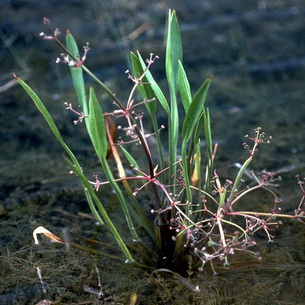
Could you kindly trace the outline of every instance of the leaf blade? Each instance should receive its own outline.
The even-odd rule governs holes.
[[[76,67],[70,66],[70,71],[74,87],[77,97],[79,104],[80,104],[85,115],[88,115],[88,109],[86,93],[84,80],[83,75],[83,71],[81,67]],[[76,58],[79,56],[79,51],[75,40],[71,33],[69,32],[66,36],[66,45],[69,52]],[[74,60],[71,57],[70,60]]]
[[[159,86],[154,79],[150,71],[148,70],[146,74],[146,77],[150,85],[150,86],[154,92],[155,95],[160,104],[166,112],[169,117],[170,113],[170,109],[167,101],[162,91]],[[138,57],[142,67],[142,69],[145,69],[146,67],[145,63],[139,52],[137,52]]]
[[[190,86],[186,73],[184,69],[181,61],[179,59],[178,64],[178,86],[181,98],[185,112],[186,113],[192,100]]]
[[[89,96],[89,117],[86,119],[88,123],[87,125],[88,131],[90,137],[95,150],[98,157],[101,160],[106,158],[108,149],[108,145],[106,129],[105,121],[102,110],[99,104],[97,99],[93,88],[91,86]]]
[[[197,122],[199,118],[202,113],[208,90],[210,85],[211,79],[207,79],[195,94],[186,114],[183,124],[182,129],[182,138],[188,141],[193,132]]]

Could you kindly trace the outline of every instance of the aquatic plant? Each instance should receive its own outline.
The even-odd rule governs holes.
[[[256,174],[248,169],[258,151],[258,147],[271,141],[260,127],[255,129],[253,136],[247,136],[243,147],[249,151],[249,156],[239,168],[233,181],[220,177],[215,169],[215,161],[218,145],[213,145],[209,109],[204,105],[212,78],[205,80],[199,89],[193,95],[183,63],[181,37],[175,11],[170,11],[169,16],[166,49],[165,68],[169,91],[169,99],[163,92],[151,73],[150,68],[159,57],[152,54],[145,61],[139,52],[130,54],[132,70],[126,72],[133,85],[126,102],[122,102],[112,91],[85,66],[84,62],[90,49],[88,43],[83,48],[85,53],[81,57],[77,45],[71,33],[67,30],[65,46],[59,39],[60,31],[51,29],[50,22],[46,17],[44,21],[49,33],[40,33],[44,39],[55,41],[64,52],[56,61],[69,65],[76,95],[82,111],[76,110],[72,104],[66,103],[66,108],[77,116],[75,124],[84,123],[105,176],[105,182],[93,172],[93,179],[87,179],[77,158],[65,142],[59,130],[44,104],[33,90],[22,80],[15,76],[20,84],[30,96],[68,156],[66,160],[71,169],[71,173],[80,179],[90,208],[98,223],[107,227],[117,242],[127,262],[136,262],[145,266],[165,268],[185,273],[191,261],[192,267],[202,270],[205,264],[218,258],[228,267],[229,257],[240,251],[245,252],[259,259],[259,254],[250,249],[255,245],[254,234],[259,230],[263,230],[270,242],[273,238],[271,230],[278,227],[281,222],[278,218],[291,218],[300,219],[305,216],[303,199],[294,215],[281,214],[280,201],[274,188],[277,184],[277,180],[271,172],[266,171]],[[111,220],[106,210],[106,205],[98,193],[106,184],[111,186],[121,206],[128,230],[128,235]],[[243,211],[239,205],[244,197],[258,189],[263,189],[271,193],[275,199],[269,212]],[[114,108],[112,112],[104,112],[95,93],[95,89],[90,86],[88,99],[83,75],[84,71],[107,93]],[[159,126],[157,114],[162,110],[167,119],[167,126]],[[149,194],[152,207],[141,202],[141,195],[145,190]],[[39,229],[36,233],[44,233],[56,241],[62,242],[48,231]],[[117,165],[116,169],[110,168],[109,161],[111,153]],[[114,136],[116,132],[122,135],[117,142]],[[251,178],[249,184],[244,181],[245,177]],[[136,145],[138,150],[131,149],[131,145]]]

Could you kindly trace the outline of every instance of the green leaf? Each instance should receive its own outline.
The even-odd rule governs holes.
[[[83,170],[79,167],[75,167],[69,160],[66,160],[68,164],[69,164],[71,168],[83,184],[83,187],[86,193],[86,197],[90,196],[90,204],[95,204],[103,218],[103,219],[107,226],[110,231],[118,243],[121,249],[128,261],[133,261],[133,258],[122,238],[115,226],[109,217],[109,216],[103,205],[99,199],[95,191],[92,186],[83,174]]]
[[[121,145],[120,144],[120,149],[121,149],[124,155],[128,161],[132,166],[135,169],[141,170],[141,169],[137,162],[136,161],[128,151]],[[136,171],[135,170],[136,174],[137,175],[141,175],[142,177],[142,174],[141,174]],[[145,180],[142,181],[145,183]]]
[[[86,118],[87,122],[88,122],[87,126],[89,135],[93,144],[94,148],[99,159],[101,160],[106,158],[108,146],[106,130],[105,122],[102,110],[97,99],[93,88],[91,86],[89,97],[89,118]]]
[[[191,104],[192,99],[191,95],[190,86],[186,73],[180,60],[178,60],[178,85],[181,98],[185,111],[186,113],[188,109],[190,104]]]
[[[83,71],[81,67],[70,67],[70,70],[73,82],[74,87],[77,97],[78,101],[80,104],[85,115],[88,115],[88,108],[86,94],[85,85],[83,75]],[[79,55],[79,51],[75,40],[72,34],[68,33],[66,36],[66,43],[68,51],[77,59]],[[69,60],[74,60],[74,59],[70,57]]]
[[[211,79],[207,79],[199,89],[195,95],[187,111],[186,116],[183,123],[182,130],[182,162],[184,173],[185,178],[186,192],[187,201],[191,202],[192,198],[190,186],[190,179],[189,175],[191,174],[189,166],[191,157],[191,153],[187,154],[187,143],[191,137],[194,133],[198,134],[198,125],[201,119],[202,115],[204,111],[204,105],[207,93],[210,83]],[[193,138],[193,142],[198,140]],[[197,131],[195,132],[196,127]],[[191,143],[192,145],[195,143]]]
[[[142,84],[137,85],[137,90],[138,90],[143,100],[151,100],[155,98],[156,96],[149,83],[147,79],[146,75],[142,78]],[[138,57],[133,53],[131,51],[131,59],[133,74],[135,78],[138,78],[142,76],[145,70],[144,71],[142,67]],[[152,101],[150,102],[145,104],[146,108],[147,108],[151,115],[155,115],[156,109],[157,109],[157,105],[156,101]]]
[[[207,108],[208,109],[204,109],[203,115],[204,119],[204,129],[206,145],[206,152],[207,150],[206,157],[207,161],[205,177],[205,182],[204,189],[206,192],[210,192],[211,187],[211,183],[213,176],[213,171],[214,173],[213,166],[213,150],[212,137],[210,120],[209,109]]]
[[[218,210],[219,209],[223,208],[225,204],[227,191],[225,189],[224,191],[220,193],[219,204]]]
[[[207,92],[209,88],[211,80],[207,79],[199,89],[195,95],[189,107],[185,118],[183,123],[182,130],[182,136],[183,140],[188,141],[193,132],[196,125],[199,119],[203,112],[203,109],[206,98]]]
[[[182,45],[181,38],[176,12],[169,10],[169,20],[167,37],[166,58],[166,73],[171,95],[175,95],[177,91],[178,73],[178,60],[182,61]]]
[[[119,146],[129,163],[135,168],[140,170],[141,169],[137,162],[136,161],[128,151],[121,145]]]
[[[201,182],[201,142],[199,138],[198,141],[196,151],[196,158],[195,162],[196,166],[196,171],[198,179],[198,184],[199,188],[198,195],[199,195],[198,197],[200,198],[200,194],[201,194],[200,190]]]
[[[118,232],[116,228],[110,219],[102,204],[99,200],[92,186],[83,174],[82,168],[74,155],[70,149],[66,144],[63,139],[53,119],[44,105],[40,99],[34,91],[21,79],[17,78],[18,83],[20,84],[31,98],[36,106],[43,116],[57,139],[67,153],[71,160],[71,161],[67,159],[67,161],[74,173],[76,174],[83,184],[84,190],[89,192],[90,198],[86,195],[90,205],[94,202],[97,206],[106,224],[120,246],[125,256],[129,261],[133,261],[133,258],[126,245]],[[97,217],[97,221],[101,222],[101,218]],[[94,208],[93,211],[97,211]]]
[[[139,84],[137,88],[137,89],[140,93],[143,99],[151,99],[155,97],[155,94],[151,87],[151,86],[148,81],[146,75],[145,75],[142,80],[142,84]],[[132,52],[130,54],[132,64],[132,68],[134,77],[139,78],[144,73],[145,69],[144,70],[139,59],[137,55]]]
[[[57,139],[69,156],[74,164],[79,167],[81,167],[80,166],[76,158],[70,149],[66,144],[63,139],[53,119],[46,108],[43,103],[37,95],[24,81],[19,78],[17,78],[18,83],[20,84],[31,98],[33,101],[35,105],[40,112],[41,113],[48,124],[51,130]]]
[[[100,215],[96,207],[90,194],[90,192],[84,188],[85,192],[85,194],[89,207],[91,211],[91,212],[95,218],[99,225],[103,225],[105,224]]]
[[[134,227],[127,204],[126,200],[121,190],[117,184],[114,180],[113,174],[106,159],[107,151],[108,147],[106,129],[105,122],[102,110],[98,102],[93,88],[90,88],[89,101],[89,118],[87,118],[88,122],[87,126],[89,135],[93,144],[96,153],[100,161],[103,168],[105,174],[111,186],[115,192],[120,202],[128,226],[132,235],[135,240],[139,240],[139,238]]]
[[[154,79],[150,71],[148,70],[146,74],[147,81],[149,82],[151,88],[154,92],[155,95],[157,99],[160,103],[163,108],[166,112],[168,116],[170,115],[170,111],[168,103],[162,91]],[[142,69],[146,69],[146,65],[144,61],[139,52],[137,52],[138,57],[142,67]]]
[[[196,144],[199,138],[201,137],[203,129],[202,127],[204,126],[204,117],[202,113],[199,118],[194,130],[193,135],[191,137],[191,141],[192,145],[196,146]]]
[[[130,56],[132,65],[132,73],[135,78],[139,78],[143,73],[144,69],[143,69],[139,60],[137,56],[132,52],[130,52]],[[140,84],[137,87],[137,89],[143,99],[146,99],[148,94],[144,85]],[[152,92],[153,94],[153,91]]]
[[[178,60],[182,61],[182,46],[180,32],[176,14],[176,12],[170,10],[169,13],[168,31],[167,35],[166,54],[166,59],[165,63],[166,67],[166,74],[169,87],[170,95],[170,107],[169,130],[169,176],[172,177],[169,182],[169,183],[173,185],[173,181],[176,171],[176,167],[175,163],[177,158],[177,149],[179,129],[179,117],[177,101],[178,69]]]
[[[208,155],[210,157],[212,157],[213,151],[212,137],[211,128],[210,117],[209,113],[209,109],[207,108],[208,109],[204,109],[203,116],[204,114],[204,128],[205,138]]]

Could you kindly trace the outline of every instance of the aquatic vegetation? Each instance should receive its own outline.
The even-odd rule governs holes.
[[[243,146],[250,154],[237,171],[235,178],[231,180],[221,177],[215,167],[215,161],[218,145],[213,143],[209,110],[205,105],[206,98],[212,79],[205,80],[199,89],[193,95],[183,63],[183,53],[179,27],[175,11],[169,11],[165,66],[170,97],[166,96],[154,78],[150,69],[159,56],[152,54],[145,61],[139,52],[129,54],[133,70],[125,72],[133,85],[125,103],[121,101],[111,90],[86,67],[84,63],[90,49],[89,44],[83,47],[84,56],[81,56],[74,38],[67,30],[65,46],[59,39],[60,31],[51,29],[49,20],[45,18],[44,22],[50,33],[40,33],[44,39],[54,41],[64,52],[56,62],[69,65],[76,94],[81,110],[75,110],[75,106],[69,103],[64,105],[77,116],[73,124],[85,124],[90,139],[104,174],[104,180],[93,172],[93,180],[86,177],[79,161],[64,140],[52,117],[36,93],[22,80],[16,76],[18,81],[32,99],[67,154],[66,160],[73,174],[81,181],[91,211],[98,223],[107,227],[117,242],[127,262],[135,262],[143,266],[164,268],[185,273],[191,264],[194,269],[203,270],[206,263],[219,259],[228,267],[231,256],[238,252],[245,252],[259,259],[259,254],[253,251],[255,233],[260,230],[264,231],[269,241],[273,240],[272,230],[281,224],[280,218],[303,219],[305,215],[303,198],[293,215],[282,214],[279,199],[274,189],[277,185],[277,179],[273,173],[265,170],[258,174],[249,170],[249,166],[258,152],[259,146],[270,143],[271,138],[259,127],[254,130],[253,135],[247,135]],[[103,197],[99,195],[104,185],[110,185],[114,192],[125,216],[126,227],[120,229],[109,216]],[[271,193],[274,199],[269,212],[254,210],[243,210],[241,204],[244,198],[260,188]],[[113,103],[113,112],[104,112],[93,87],[90,87],[88,97],[83,75],[84,71],[109,95],[109,103]],[[149,195],[151,206],[145,206],[140,199],[145,190]],[[161,110],[168,121],[166,126],[160,125],[158,119]],[[109,160],[111,154],[115,161],[117,169],[111,168]],[[114,134],[120,134],[118,142]]]

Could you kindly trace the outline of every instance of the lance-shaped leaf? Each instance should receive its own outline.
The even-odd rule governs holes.
[[[102,110],[99,104],[95,94],[93,88],[90,88],[89,101],[89,116],[87,126],[90,137],[97,155],[100,161],[106,176],[111,186],[115,192],[119,200],[129,228],[134,239],[139,241],[139,238],[134,227],[127,204],[126,200],[121,190],[115,181],[111,170],[106,160],[107,152],[108,148],[106,128]]]
[[[211,127],[209,111],[209,108],[206,109],[205,108],[203,113],[204,117],[204,128],[205,138],[208,155],[208,159],[212,158],[213,150],[212,138]]]
[[[176,12],[169,10],[169,21],[167,37],[166,58],[166,73],[169,86],[171,95],[175,95],[177,90],[178,74],[178,60],[182,61],[182,45],[181,38]]]
[[[196,178],[197,178],[197,185],[196,183],[196,179],[193,179],[194,186],[196,186],[196,185],[200,187],[201,183],[201,143],[199,138],[198,141],[196,150],[196,154],[195,167],[193,177]],[[200,198],[201,193],[199,189],[198,194],[198,198]]]
[[[206,98],[207,92],[210,85],[211,79],[207,79],[199,89],[194,96],[194,97],[189,107],[184,120],[182,128],[182,136],[183,140],[188,141],[193,132],[198,120],[202,114],[204,105]]]
[[[141,64],[140,56],[135,54],[131,52],[131,60],[133,69],[133,73],[134,77],[140,77],[145,71],[145,75],[142,80],[142,84],[138,85],[137,88],[143,99],[144,100],[150,100],[156,97],[158,97],[154,90],[153,91],[152,84],[148,81],[147,74],[151,72],[146,67]],[[145,103],[146,107],[149,111],[157,141],[159,155],[160,157],[160,164],[161,168],[164,168],[163,152],[162,147],[160,135],[159,133],[157,119],[155,114],[156,114],[157,105],[156,101],[152,101]],[[163,103],[165,108],[168,108],[168,105],[162,92],[159,87],[159,97],[161,100],[161,104]],[[158,92],[157,88],[154,89]],[[143,64],[143,59],[142,62]]]
[[[210,192],[210,188],[214,170],[213,169],[213,145],[212,140],[211,125],[210,120],[209,109],[207,108],[208,109],[204,109],[203,115],[204,119],[204,129],[206,145],[206,150],[207,152],[206,157],[207,163],[205,177],[205,184],[204,189],[206,192]]]
[[[71,74],[73,82],[78,101],[80,104],[85,115],[88,115],[88,108],[86,94],[85,85],[83,75],[83,71],[81,67],[75,67],[71,66],[70,69]],[[66,44],[68,51],[72,54],[74,58],[78,59],[79,55],[79,51],[75,40],[70,31],[67,31],[66,40]],[[70,57],[70,60],[74,60],[74,59]]]
[[[16,77],[18,82],[24,89],[31,98],[37,108],[41,113],[45,119],[58,141],[62,146],[68,155],[70,157],[71,161],[67,159],[67,161],[74,173],[78,176],[82,183],[85,191],[88,192],[87,199],[89,199],[89,204],[91,205],[95,203],[105,222],[111,232],[120,246],[128,261],[133,261],[133,258],[126,245],[108,215],[102,204],[99,200],[92,186],[89,182],[85,177],[83,173],[82,169],[79,163],[73,153],[64,141],[53,119],[46,108],[43,103],[37,95],[25,82],[20,79]],[[101,218],[95,214],[97,211],[94,206],[93,211],[95,216],[97,216],[97,221],[102,222]]]
[[[172,177],[170,180],[170,184],[174,185],[173,179],[176,172],[176,167],[175,163],[177,158],[177,149],[179,130],[179,117],[177,101],[178,81],[178,60],[182,60],[182,46],[180,32],[176,14],[176,12],[169,10],[169,16],[167,37],[166,52],[166,62],[165,60],[167,81],[169,86],[170,96],[170,107],[169,130],[169,176]]]
[[[181,98],[185,111],[186,113],[192,100],[190,86],[186,73],[180,60],[178,62],[178,86]]]
[[[81,167],[80,166],[76,158],[70,149],[66,144],[63,139],[53,119],[47,109],[43,103],[34,91],[22,80],[16,76],[15,77],[18,82],[24,89],[31,98],[33,101],[35,105],[40,112],[41,113],[48,124],[51,130],[59,142],[71,159],[73,163],[74,164],[79,167]]]
[[[156,95],[150,85],[146,76],[146,74],[142,79],[141,84],[138,85],[137,88],[143,100],[151,100],[156,97]],[[138,78],[142,76],[144,72],[147,73],[143,68],[138,57],[135,54],[131,52],[130,57],[131,57],[132,67],[134,77]],[[153,115],[155,114],[156,110],[156,100],[145,104],[149,112]]]
[[[166,112],[168,116],[170,115],[170,111],[168,103],[162,91],[154,79],[150,71],[148,70],[146,74],[147,81],[149,82],[150,86],[154,92],[155,95],[158,100],[163,108]],[[142,67],[142,69],[146,69],[146,65],[144,61],[139,52],[137,52],[138,57]]]
[[[108,145],[107,140],[107,136],[105,122],[102,110],[97,99],[93,88],[91,86],[89,96],[89,118],[87,118],[87,124],[88,132],[97,155],[100,160],[105,159],[107,155]]]

